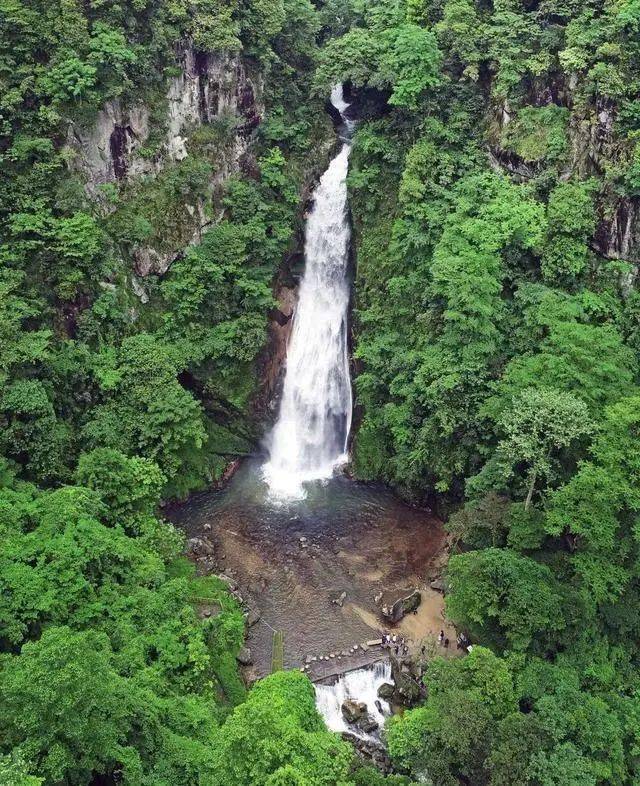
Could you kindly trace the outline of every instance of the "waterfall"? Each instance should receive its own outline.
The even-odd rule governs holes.
[[[382,684],[392,682],[391,664],[387,661],[377,663],[372,667],[360,669],[342,675],[334,685],[317,684],[315,686],[317,708],[329,729],[338,732],[348,732],[362,739],[373,739],[371,735],[347,723],[342,713],[342,705],[346,698],[365,703],[369,714],[382,728],[391,711],[388,703],[378,697],[378,690]]]
[[[352,398],[347,341],[350,288],[347,274],[350,233],[347,211],[347,176],[350,145],[347,140],[322,177],[314,193],[314,204],[306,225],[305,246],[305,265],[287,353],[285,380],[278,418],[269,440],[269,460],[264,467],[264,476],[273,495],[297,498],[304,496],[303,483],[331,477],[335,468],[347,460],[347,442],[352,418]],[[342,89],[340,85],[332,91],[331,101],[341,115],[348,106],[342,95]],[[351,122],[344,119],[348,134]]]

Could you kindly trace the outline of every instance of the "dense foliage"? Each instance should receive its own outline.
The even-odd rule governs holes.
[[[378,109],[356,132],[350,182],[358,251],[356,332],[357,396],[364,415],[355,439],[354,466],[361,478],[384,478],[412,498],[422,499],[435,487],[451,512],[448,525],[457,553],[449,560],[447,610],[454,622],[480,644],[468,658],[454,662],[434,661],[426,671],[427,703],[396,721],[388,733],[394,764],[424,783],[552,786],[636,783],[640,775],[638,735],[640,704],[638,601],[639,413],[636,266],[639,260],[637,223],[640,56],[640,12],[634,2],[543,3],[506,0],[487,4],[465,0],[353,3],[351,29],[325,46],[316,77],[320,89],[338,77],[380,94]]]
[[[228,707],[244,698],[244,688],[236,669],[235,656],[242,644],[244,623],[240,609],[217,578],[195,578],[193,568],[181,557],[182,535],[153,515],[164,478],[153,460],[128,457],[116,450],[100,449],[84,456],[77,473],[78,484],[47,492],[12,477],[5,464],[0,492],[0,527],[3,542],[0,558],[0,691],[2,743],[19,761],[26,759],[46,783],[81,783],[90,781],[92,773],[120,773],[126,783],[180,783],[209,760],[212,735]],[[202,601],[219,606],[219,615],[201,621],[194,605]]]

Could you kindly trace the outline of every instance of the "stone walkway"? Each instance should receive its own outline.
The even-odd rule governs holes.
[[[344,673],[369,666],[377,662],[388,658],[388,651],[380,647],[380,640],[375,640],[375,643],[370,642],[370,647],[366,642],[355,646],[349,650],[317,656],[308,656],[305,663],[301,668],[309,677],[312,682],[321,682],[338,676]]]

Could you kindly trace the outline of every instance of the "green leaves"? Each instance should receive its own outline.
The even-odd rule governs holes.
[[[105,775],[122,770],[123,776],[137,783],[191,783],[195,773],[207,771],[211,757],[207,753],[221,703],[244,697],[235,659],[243,638],[244,620],[224,585],[212,577],[195,579],[194,570],[168,569],[165,560],[175,561],[183,542],[174,530],[144,511],[153,503],[138,487],[126,482],[133,470],[150,472],[150,463],[103,451],[84,458],[81,474],[114,506],[110,511],[94,490],[68,486],[51,493],[31,494],[0,490],[0,520],[4,527],[0,553],[0,653],[2,671],[0,733],[5,746],[18,748],[30,762],[29,771],[53,781],[86,783],[97,773]],[[220,610],[216,617],[202,623],[192,604],[202,602]],[[139,538],[124,534],[122,521],[139,529]],[[101,457],[106,462],[100,470],[96,464]]]
[[[21,754],[14,751],[9,755],[0,755],[0,781],[7,786],[42,786],[44,779],[29,775],[27,766]]]
[[[392,90],[389,100],[390,104],[409,109],[416,109],[420,100],[428,91],[440,84],[441,78],[439,71],[441,63],[441,54],[437,46],[435,37],[431,32],[415,25],[408,24],[386,30],[381,37],[383,47],[377,71],[370,82],[381,86],[390,85]]]
[[[538,387],[555,388],[570,392],[585,402],[592,414],[601,414],[604,406],[612,403],[632,390],[632,375],[636,364],[632,352],[624,344],[618,330],[612,325],[591,325],[573,321],[555,320],[538,346],[538,350],[513,359],[506,367],[501,382],[496,386],[497,396],[486,403],[486,413],[492,414],[507,405],[508,398],[527,387]]]
[[[512,400],[511,407],[501,414],[496,427],[502,437],[493,456],[478,475],[470,479],[467,484],[467,492],[471,497],[483,491],[507,488],[513,479],[515,467],[526,466],[528,486],[525,509],[529,507],[537,481],[545,480],[547,484],[555,478],[554,465],[560,455],[574,443],[590,434],[593,429],[586,405],[574,396],[551,389],[528,388]]]
[[[501,141],[502,145],[508,150],[512,150],[526,162],[530,163],[562,161],[566,153],[568,144],[567,133],[567,126],[570,113],[566,108],[551,104],[543,107],[524,106],[518,113],[517,117],[509,122],[504,128]]]
[[[118,354],[116,384],[107,402],[94,410],[92,419],[86,426],[83,433],[84,440],[91,447],[105,446],[122,450],[129,454],[141,453],[156,463],[169,482],[163,493],[181,494],[196,480],[186,467],[197,467],[202,460],[201,450],[206,440],[201,405],[181,386],[176,377],[178,371],[177,352],[148,334],[140,334],[124,341]]]
[[[506,663],[484,648],[476,647],[468,656],[460,660],[446,660],[437,657],[428,664],[425,680],[428,698],[424,707],[408,711],[390,721],[388,732],[389,751],[395,763],[415,776],[424,779],[426,774],[435,784],[456,784],[459,777],[480,779],[485,758],[490,747],[496,723],[517,708],[513,677]]]
[[[30,368],[47,357],[51,338],[51,331],[47,329],[35,330],[27,328],[28,320],[38,314],[37,304],[28,302],[20,292],[20,285],[25,276],[18,271],[4,270],[0,275],[0,384],[4,384],[9,374],[22,367]]]
[[[560,588],[549,568],[508,549],[489,548],[451,557],[448,568],[448,580],[450,592],[447,598],[447,613],[456,624],[475,633],[498,648],[508,648],[523,651],[536,646],[544,649],[545,642],[564,628],[565,624],[562,613]]]
[[[81,455],[75,474],[75,478],[78,484],[97,491],[107,508],[109,521],[128,529],[135,529],[139,520],[152,516],[160,500],[160,493],[167,480],[155,463],[149,459],[137,457],[129,458],[117,450],[106,448],[99,448],[89,453]]]
[[[549,233],[542,259],[542,271],[544,278],[550,281],[572,281],[578,278],[586,266],[589,254],[587,244],[594,231],[596,224],[593,206],[593,183],[560,183],[550,195],[547,211],[549,226]]]
[[[37,763],[37,768],[48,781],[61,781],[67,778],[84,780],[93,770],[103,772],[116,766],[123,752],[122,747],[133,720],[132,696],[113,669],[107,636],[91,632],[74,633],[68,628],[54,628],[45,632],[39,641],[25,645],[20,656],[5,656],[0,694],[4,710],[0,725],[5,740],[11,745],[22,744],[22,750]]]
[[[63,425],[58,421],[47,390],[42,383],[34,379],[18,379],[5,387],[0,398],[0,415],[3,425],[3,429],[0,444],[4,454],[24,463],[26,471],[34,478],[43,478],[55,479],[64,476],[63,457],[68,435]]]
[[[40,77],[40,84],[44,94],[54,100],[62,103],[83,100],[92,101],[95,96],[94,89],[97,82],[97,69],[94,65],[84,62],[72,52],[61,53],[59,61],[53,65]]]
[[[349,81],[358,86],[369,86],[392,90],[389,101],[393,105],[410,109],[415,109],[428,92],[440,83],[439,70],[441,59],[434,34],[412,23],[398,26],[373,30],[354,28],[341,37],[330,41],[323,51],[316,76],[317,90],[325,92],[336,83]]]
[[[209,786],[286,786],[295,784],[319,786],[349,786],[351,779],[349,775],[352,753],[347,744],[325,729],[315,707],[315,696],[313,687],[306,676],[294,671],[276,673],[256,684],[243,704],[237,707],[218,732],[214,752],[214,762],[211,775],[205,782]]]
[[[359,87],[367,85],[383,52],[383,44],[370,31],[360,28],[354,28],[339,38],[330,40],[321,52],[321,57],[318,69],[316,73],[317,91],[326,94],[327,89],[340,82],[349,80]]]
[[[607,409],[601,433],[594,443],[592,450],[592,460],[583,462],[574,477],[551,496],[546,521],[547,531],[557,535],[562,534],[572,539],[574,554],[570,562],[581,583],[598,604],[607,601],[614,602],[621,595],[630,579],[632,567],[627,557],[634,550],[638,535],[635,524],[635,518],[640,507],[640,466],[637,459],[638,451],[637,423],[640,419],[640,400],[636,396],[626,399]]]

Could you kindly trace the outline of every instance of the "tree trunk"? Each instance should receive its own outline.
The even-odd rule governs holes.
[[[527,496],[525,502],[525,511],[528,511],[531,502],[537,476],[535,469],[532,473],[531,480]]]

